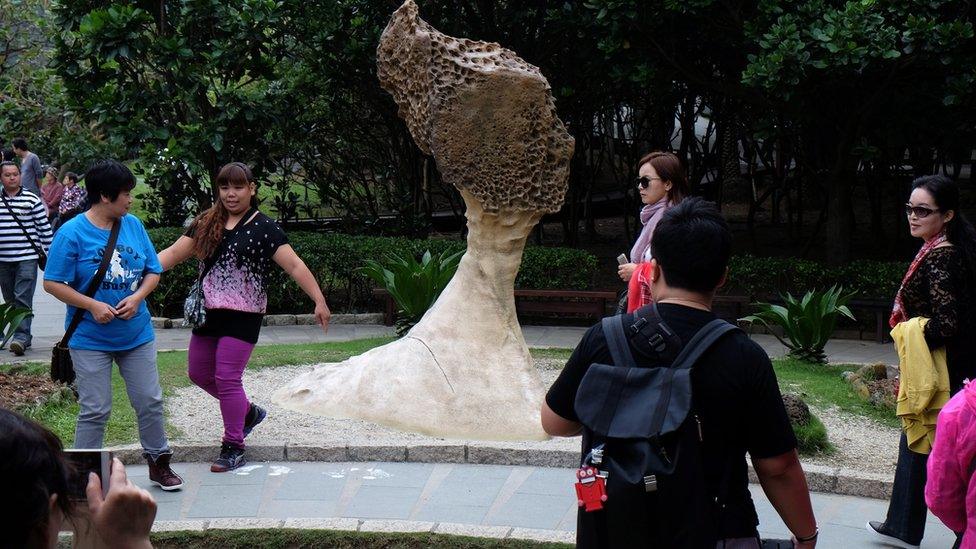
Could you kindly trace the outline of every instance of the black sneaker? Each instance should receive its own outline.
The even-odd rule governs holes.
[[[20,341],[15,340],[9,343],[9,350],[16,356],[23,356],[27,347],[24,343]]]
[[[867,530],[875,536],[877,540],[891,546],[907,549],[918,549],[920,544],[912,544],[896,536],[892,533],[888,531],[884,523],[877,521],[869,521],[866,525]]]
[[[243,436],[247,437],[253,429],[265,419],[267,415],[267,411],[261,407],[252,403],[250,406],[245,418],[243,429]]]
[[[224,442],[221,447],[220,457],[211,465],[211,472],[224,472],[233,470],[242,466],[246,463],[244,448],[231,445]]]

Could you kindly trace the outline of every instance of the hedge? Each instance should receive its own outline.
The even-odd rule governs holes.
[[[730,263],[727,286],[721,293],[733,295],[745,295],[754,300],[762,300],[777,297],[780,293],[790,292],[796,295],[811,289],[824,289],[834,285],[843,286],[845,290],[856,293],[855,299],[871,299],[892,300],[908,267],[908,263],[858,260],[841,267],[834,267],[813,261],[793,258],[759,257],[748,255],[738,255],[733,257]]]
[[[459,250],[465,247],[464,241],[441,239],[415,239],[324,234],[297,231],[289,233],[289,242],[315,275],[327,296],[333,312],[352,312],[366,310],[372,301],[373,282],[358,272],[365,258],[383,259],[392,253],[411,253],[419,255],[428,249],[435,254],[445,250]],[[527,246],[515,283],[516,287],[530,289],[587,289],[592,285],[598,259],[590,253],[575,249]],[[181,317],[183,301],[197,274],[197,263],[190,259],[164,275],[162,282],[149,298],[149,306],[155,316]],[[298,286],[279,268],[272,272],[268,290],[268,313],[282,313],[311,312],[311,303]],[[147,231],[158,251],[174,243],[184,230],[179,228],[158,228]]]

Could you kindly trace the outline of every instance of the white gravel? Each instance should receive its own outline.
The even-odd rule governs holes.
[[[302,365],[259,369],[245,372],[244,382],[249,398],[268,409],[268,418],[248,436],[248,445],[271,446],[290,444],[321,446],[449,445],[471,444],[524,449],[579,450],[578,438],[560,438],[538,442],[507,442],[465,441],[437,438],[394,430],[365,421],[327,418],[286,410],[273,404],[270,394],[294,377],[311,369],[313,365]],[[872,473],[890,474],[894,472],[899,433],[898,429],[880,425],[869,419],[852,416],[835,409],[811,408],[825,425],[830,440],[838,450],[832,456],[807,456],[802,459],[806,463]],[[166,400],[171,422],[179,431],[179,436],[174,438],[174,442],[186,444],[219,444],[223,429],[217,400],[193,385],[176,391],[175,397]],[[545,385],[550,386],[565,362],[557,359],[538,359],[537,364]]]

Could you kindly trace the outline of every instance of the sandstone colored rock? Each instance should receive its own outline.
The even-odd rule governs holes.
[[[458,188],[467,206],[468,246],[454,278],[420,322],[401,339],[338,364],[324,364],[297,378],[276,393],[276,401],[288,408],[335,417],[362,418],[399,429],[446,437],[503,440],[545,439],[538,417],[545,390],[530,356],[515,314],[513,287],[526,239],[544,213],[558,211],[564,201],[574,143],[556,114],[549,85],[538,69],[497,44],[447,37],[419,18],[415,2],[407,0],[395,13],[384,32],[378,50],[378,73],[383,87],[392,94],[419,148],[433,156],[444,179]]]

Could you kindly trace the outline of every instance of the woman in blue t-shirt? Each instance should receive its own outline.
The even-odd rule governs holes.
[[[163,401],[157,368],[154,334],[145,299],[157,286],[162,269],[148,235],[139,219],[127,213],[132,201],[130,193],[136,182],[131,170],[116,161],[108,160],[94,165],[86,174],[91,209],[67,222],[55,234],[44,275],[44,290],[67,305],[66,329],[77,309],[85,309],[80,323],[67,343],[74,366],[80,408],[75,435],[75,448],[102,448],[106,423],[112,408],[112,363],[117,363],[131,403],[137,414],[141,442],[149,467],[150,481],[167,491],[182,487],[182,480],[170,467],[171,450],[164,430]],[[85,294],[106,253],[113,254],[103,279],[92,297]],[[106,251],[112,228],[118,222],[120,226],[115,249]]]
[[[223,472],[235,469],[245,464],[244,439],[266,416],[266,410],[249,401],[243,387],[242,377],[253,348],[257,341],[267,303],[267,282],[272,270],[279,267],[292,277],[313,301],[316,320],[326,331],[330,315],[326,301],[314,276],[288,243],[286,235],[273,220],[256,209],[256,182],[250,169],[242,163],[234,162],[224,166],[217,175],[218,199],[213,206],[196,218],[184,236],[158,255],[165,271],[194,255],[200,263],[206,316],[204,324],[193,330],[188,351],[188,375],[192,381],[219,401],[224,430],[220,455],[211,467],[211,472]]]

